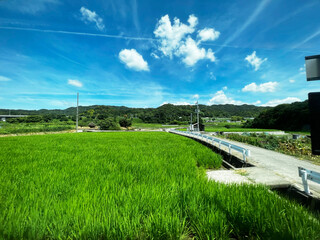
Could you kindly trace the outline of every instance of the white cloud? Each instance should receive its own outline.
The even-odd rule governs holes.
[[[294,79],[290,79],[289,81],[290,83],[294,83],[296,81]]]
[[[277,84],[278,86],[278,82],[268,82],[266,83],[265,83],[258,85],[256,83],[252,83],[245,86],[242,90],[244,92],[274,92],[276,89]]]
[[[199,99],[199,95],[197,94],[196,94],[191,97],[194,99]]]
[[[144,60],[142,56],[134,49],[128,50],[130,49],[122,49],[119,54],[119,58],[122,62],[126,64],[127,67],[136,71],[149,71],[148,63]]]
[[[193,15],[189,15],[188,23],[190,24],[190,27],[194,28],[198,23],[198,18],[192,14]]]
[[[76,80],[68,79],[68,84],[76,87],[81,87],[84,85],[78,80]]]
[[[244,104],[243,102],[234,100],[231,98],[227,97],[223,91],[221,90],[217,92],[216,92],[212,98],[211,98],[207,104],[209,105],[218,104],[229,104],[240,105]]]
[[[288,97],[284,99],[277,99],[269,101],[261,106],[276,106],[282,104],[287,104],[295,102],[300,102],[301,100],[301,99],[294,97]]]
[[[101,32],[105,27],[103,23],[103,19],[97,14],[93,11],[91,11],[88,9],[84,7],[81,7],[80,11],[82,15],[82,19],[85,23],[89,22],[93,22],[95,23],[97,28],[98,28]]]
[[[254,105],[258,105],[262,103],[260,102],[262,101],[258,100],[255,102],[251,104]]]
[[[304,63],[304,66],[299,68],[300,75],[301,74],[306,74],[305,65]]]
[[[189,35],[195,32],[195,28],[198,23],[198,19],[194,15],[190,15],[188,21],[189,25],[181,23],[178,18],[174,18],[173,23],[172,24],[168,15],[164,15],[159,21],[154,31],[155,37],[159,39],[159,43],[158,50],[165,56],[170,57],[171,60],[173,56],[181,57],[183,62],[188,66],[193,66],[200,60],[204,59],[208,59],[212,62],[217,61],[211,48],[207,50],[198,46],[202,42],[200,41],[214,40],[218,37],[220,33],[216,31],[212,28],[206,28],[198,32],[198,37],[201,39],[197,42]]]
[[[207,51],[206,56],[206,58],[210,60],[211,62],[215,62],[216,60],[215,56],[214,55],[214,51],[213,53],[211,48],[210,47]]]
[[[50,105],[62,107],[72,106],[74,103],[66,101],[58,100],[52,100],[51,102],[50,100]]]
[[[212,73],[214,72],[210,72],[209,75],[210,75],[210,79],[215,80],[216,80],[216,78],[214,74]]]
[[[193,105],[187,102],[175,102],[173,103],[165,102],[161,104],[161,106],[167,104],[178,105],[182,106],[180,105]]]
[[[192,33],[195,31],[195,27],[197,24],[197,19],[194,15],[190,15],[188,20],[189,24],[190,25],[182,24],[178,18],[174,18],[174,23],[172,26],[170,19],[168,15],[164,15],[159,21],[155,30],[154,31],[155,36],[159,38],[160,38],[160,43],[159,50],[166,56],[170,56],[168,57],[172,58],[173,52],[178,49],[181,44],[181,40],[188,34]]]
[[[188,37],[184,44],[183,43],[177,51],[176,50],[176,55],[182,57],[182,61],[188,66],[192,66],[196,64],[199,60],[204,59],[208,59],[213,62],[215,61],[215,57],[214,54],[211,49],[207,49],[209,50],[207,51],[203,48],[199,48],[196,42],[190,37]]]
[[[227,86],[225,86],[224,85],[223,90],[227,90]]]
[[[256,51],[255,51],[250,55],[249,55],[244,59],[247,61],[255,68],[255,71],[257,71],[262,63],[268,60],[266,59],[268,58],[263,59],[263,60],[260,58],[256,56]]]
[[[157,59],[161,58],[156,54],[152,52],[150,55],[156,59]]]
[[[1,82],[7,81],[11,81],[11,79],[7,77],[3,76],[0,75],[0,82],[3,81]]]
[[[205,28],[199,31],[198,32],[198,37],[201,39],[198,41],[213,41],[219,38],[220,34],[220,32],[215,30],[216,29],[210,28]]]

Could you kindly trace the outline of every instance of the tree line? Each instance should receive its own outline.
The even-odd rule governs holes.
[[[215,118],[230,118],[236,121],[245,118],[254,118],[254,120],[248,120],[243,127],[256,128],[277,129],[293,131],[309,131],[310,127],[308,101],[279,105],[275,107],[262,107],[251,105],[233,105],[229,104],[223,105],[214,105],[210,106],[204,105],[199,105],[200,111],[200,118],[204,117]],[[106,106],[102,105],[84,106],[79,106],[79,126],[88,126],[89,122],[95,125],[107,126],[104,128],[115,129],[122,127],[130,127],[133,119],[138,119],[142,122],[147,123],[176,124],[189,124],[191,114],[193,114],[193,120],[196,121],[196,105],[186,105],[178,106],[170,104],[166,104],[156,108],[132,108],[121,106]],[[11,115],[29,115],[28,117],[18,118],[9,118],[7,122],[18,123],[25,123],[48,122],[56,121],[68,123],[74,123],[76,119],[76,108],[73,107],[62,110],[49,110],[45,109],[37,110],[11,110]],[[0,115],[7,115],[9,111],[8,109],[0,109]]]
[[[245,125],[245,127],[259,128],[274,129],[278,129],[290,131],[310,131],[310,115],[308,106],[308,102],[307,100],[303,102],[297,102],[290,104],[282,104],[275,107],[262,112],[252,121],[248,121]]]
[[[156,108],[132,108],[121,106],[105,106],[101,105],[85,106],[80,106],[79,109],[80,118],[88,120],[101,120],[110,117],[121,117],[126,116],[129,118],[138,118],[147,123],[181,123],[189,122],[191,114],[195,115],[196,106],[192,105],[178,106],[170,104],[166,104]],[[243,105],[239,106],[237,105],[227,104],[225,105],[214,105],[210,106],[204,105],[199,105],[201,117],[222,118],[231,118],[232,116],[249,117],[256,117],[263,111],[270,108],[266,107],[260,107],[252,105]],[[45,109],[37,110],[10,110],[12,115],[36,115],[44,121],[55,119],[66,121],[65,117],[72,120],[75,120],[76,110],[75,106],[62,110],[49,110]],[[6,115],[9,113],[9,109],[0,109],[0,115]]]

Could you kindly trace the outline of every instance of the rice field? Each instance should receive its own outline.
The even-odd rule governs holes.
[[[269,191],[264,186],[240,185],[225,185],[207,181],[204,168],[219,168],[221,164],[221,157],[199,143],[184,137],[162,132],[121,132],[117,133],[96,133],[64,134],[10,137],[0,138],[0,239],[231,239],[320,239],[320,227],[319,216],[309,212],[304,208]]]
[[[70,125],[63,123],[59,124],[55,123],[8,123],[0,122],[0,135],[15,134],[28,133],[49,132],[54,132],[70,130],[74,130],[75,126],[74,125]]]

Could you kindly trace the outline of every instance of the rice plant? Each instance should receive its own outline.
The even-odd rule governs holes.
[[[298,205],[269,192],[264,186],[226,185],[207,181],[204,168],[219,168],[221,164],[221,157],[199,143],[187,138],[163,132],[148,133],[144,132],[122,132],[118,133],[89,133],[10,137],[0,138],[0,239],[216,239],[245,238],[276,239],[319,239],[320,227],[319,216],[312,214]]]

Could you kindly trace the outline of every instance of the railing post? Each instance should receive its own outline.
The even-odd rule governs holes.
[[[219,147],[221,150],[221,141],[219,141]]]
[[[310,191],[307,180],[307,174],[306,170],[301,170],[302,175],[301,173],[302,182],[304,187],[304,191],[309,195],[310,195]]]
[[[228,147],[229,149],[229,154],[231,154],[231,145],[230,143]]]
[[[246,154],[248,158],[251,154],[250,150],[248,149],[247,148],[246,153]]]
[[[246,161],[246,151],[247,150],[243,149],[243,159],[245,163]]]

